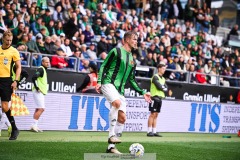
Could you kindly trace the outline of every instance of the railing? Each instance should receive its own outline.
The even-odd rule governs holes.
[[[235,88],[239,88],[240,90],[240,78],[238,77],[233,77],[220,75],[219,77],[218,75],[219,81],[219,85],[217,86],[222,87],[226,87]]]
[[[203,85],[205,85],[218,86],[220,82],[219,81],[219,75],[209,74],[202,73],[198,72],[189,72],[189,77],[188,82],[191,83]],[[204,76],[206,80],[206,83],[204,83],[198,82],[197,78],[194,76],[198,75],[196,74]],[[196,79],[191,79],[193,77]]]
[[[167,82],[176,83],[184,83],[200,85],[207,85],[223,87],[234,88],[240,88],[240,79],[239,77],[235,77],[219,75],[208,74],[196,72],[182,71],[174,70],[170,69],[166,69],[164,76],[165,77]],[[67,64],[69,61],[73,61],[71,66],[62,66],[61,68],[52,66],[48,69],[53,70],[66,71],[82,73],[88,73],[88,70],[84,70],[82,69],[84,64],[93,63],[97,64],[98,68],[98,70],[103,62],[103,60],[96,60],[82,59],[74,57],[64,57],[55,55],[41,54],[40,53],[20,52],[28,55],[27,62],[27,63],[21,66],[35,68],[39,67],[41,65],[41,61],[43,57],[49,57],[51,65],[54,58],[60,58],[66,61]],[[136,68],[135,73],[137,79],[148,80],[150,80],[153,75],[157,73],[157,68],[155,67],[138,65]],[[206,83],[203,84],[198,82],[196,79],[193,82],[192,77],[195,77],[196,74],[200,74],[205,76],[206,78]]]
[[[189,83],[189,72],[187,71],[180,70],[166,69],[164,76],[166,79],[166,81],[174,82]]]
[[[236,47],[240,47],[240,36],[238,36],[230,35],[230,40],[229,38],[228,45],[231,46]]]
[[[64,70],[74,72],[76,72],[78,67],[79,61],[79,59],[74,57],[68,57],[53,55],[46,54],[32,53],[32,57],[30,65],[30,67],[35,68],[39,67],[41,64],[42,58],[44,57],[48,57],[50,60],[51,67],[49,68],[52,70]],[[57,61],[58,60],[59,60],[58,63],[54,64],[54,67],[53,64],[53,60]],[[73,65],[69,66],[69,61],[72,61]]]
[[[30,52],[20,51],[19,50],[20,56],[20,58],[24,57],[25,58],[21,61],[21,65],[26,67],[30,67],[31,57],[32,57]],[[24,56],[25,54],[27,57],[27,58]]]

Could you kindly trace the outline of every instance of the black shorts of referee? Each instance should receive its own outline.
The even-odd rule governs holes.
[[[11,86],[12,84],[12,78],[0,78],[0,93],[1,101],[9,101],[7,102],[11,101],[11,96],[13,92],[13,90]]]
[[[154,96],[150,98],[152,99],[152,103],[149,104],[149,111],[152,112],[158,112],[158,114],[161,110],[162,102],[162,98],[158,96]]]

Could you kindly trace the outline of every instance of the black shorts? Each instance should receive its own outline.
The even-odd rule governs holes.
[[[152,97],[151,100],[152,98],[152,103],[149,104],[149,111],[154,112],[158,112],[158,114],[161,110],[162,103],[162,99],[158,97]]]
[[[12,80],[11,78],[0,78],[0,95],[1,101],[11,101],[11,96],[13,92],[13,89],[11,88]]]

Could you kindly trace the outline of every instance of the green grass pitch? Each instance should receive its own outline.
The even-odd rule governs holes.
[[[7,131],[2,131],[2,135],[0,138],[0,160],[66,160],[84,160],[84,153],[105,153],[107,145],[107,140],[108,132],[74,132],[52,131],[46,131],[42,133],[35,133],[28,131],[21,131],[18,140],[14,141],[9,141],[7,135]],[[137,142],[142,144],[145,149],[145,153],[157,153],[157,160],[240,160],[240,138],[235,134],[208,134],[186,133],[161,133],[162,137],[147,137],[145,133],[124,132],[122,138],[121,136],[122,143],[117,145],[117,148],[124,153],[128,153],[128,149],[131,144]],[[222,138],[223,135],[231,135],[233,138]]]

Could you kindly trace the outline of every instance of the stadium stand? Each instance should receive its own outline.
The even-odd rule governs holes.
[[[168,67],[165,76],[169,81],[185,83],[200,83],[206,85],[213,85],[229,87],[240,87],[240,80],[239,29],[237,25],[227,28],[221,27],[217,9],[211,9],[211,5],[203,0],[190,0],[181,2],[180,0],[149,0],[145,1],[139,0],[134,1],[104,0],[43,0],[39,1],[35,0],[7,0],[1,1],[0,8],[0,37],[5,30],[10,29],[14,34],[13,44],[17,47],[20,52],[22,60],[22,65],[28,67],[36,67],[40,65],[42,57],[47,56],[51,59],[52,69],[59,70],[67,70],[73,72],[88,72],[88,65],[95,62],[99,67],[110,50],[114,47],[121,47],[123,42],[122,38],[125,32],[132,30],[136,31],[139,35],[138,44],[138,48],[132,51],[137,64],[136,73],[138,77],[150,78],[156,71],[157,64],[161,61],[165,61]]]

